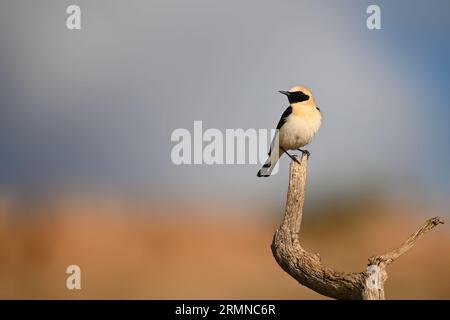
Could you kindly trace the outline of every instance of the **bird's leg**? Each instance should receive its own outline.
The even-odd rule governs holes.
[[[303,153],[301,154],[306,154],[307,155],[307,159],[309,159],[310,155],[310,152],[309,151],[305,149],[306,150],[300,149],[296,149],[301,152]]]
[[[299,164],[301,164],[299,160],[295,157],[288,153],[285,149],[281,147],[281,148],[283,151],[285,153],[293,160],[297,162]]]

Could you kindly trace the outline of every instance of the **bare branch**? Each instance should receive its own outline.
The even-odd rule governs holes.
[[[338,299],[384,299],[384,283],[387,279],[386,266],[412,247],[421,236],[444,221],[440,218],[434,218],[427,221],[417,232],[412,235],[397,249],[387,254],[370,258],[368,270],[357,273],[345,273],[336,271],[323,265],[318,254],[311,253],[303,249],[299,240],[299,233],[302,220],[307,172],[307,155],[301,157],[300,165],[295,160],[290,163],[290,176],[285,213],[282,223],[275,232],[271,248],[274,256],[280,267],[301,284],[325,296]]]
[[[379,265],[381,264],[388,265],[394,261],[403,254],[413,247],[418,240],[426,233],[431,230],[435,227],[440,224],[444,224],[444,220],[440,217],[435,217],[430,219],[429,219],[423,224],[421,228],[411,235],[405,242],[401,244],[401,246],[385,254],[376,256],[369,258],[369,264],[375,264]]]

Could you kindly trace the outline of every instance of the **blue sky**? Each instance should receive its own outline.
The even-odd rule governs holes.
[[[277,92],[298,83],[311,87],[324,114],[323,128],[311,146],[310,191],[313,196],[335,191],[350,192],[372,186],[400,193],[423,192],[446,195],[450,191],[449,108],[450,5],[448,1],[281,1],[225,1],[213,3],[209,1],[79,1],[82,11],[82,31],[65,30],[65,9],[71,1],[19,1],[0,3],[0,185],[5,189],[39,189],[74,184],[114,188],[151,190],[169,188],[198,197],[209,192],[219,194],[225,189],[232,196],[245,192],[279,199],[285,191],[288,160],[283,158],[279,175],[264,181],[256,179],[257,166],[175,166],[170,162],[171,132],[177,128],[192,128],[194,120],[202,120],[205,128],[273,128],[287,102]],[[366,9],[369,4],[380,4],[382,15],[382,30],[370,31],[365,27]]]

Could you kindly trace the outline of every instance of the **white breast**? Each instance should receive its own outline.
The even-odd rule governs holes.
[[[287,150],[290,149],[292,150],[300,148],[310,143],[315,135],[319,129],[321,125],[321,116],[319,111],[316,111],[316,113],[311,115],[306,116],[298,116],[291,114],[288,118],[286,122],[281,128],[279,132],[279,140],[280,146]]]

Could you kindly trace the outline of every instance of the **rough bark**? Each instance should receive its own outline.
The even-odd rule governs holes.
[[[418,239],[436,226],[445,222],[439,217],[431,218],[424,223],[421,228],[413,234],[402,244],[396,249],[386,254],[370,257],[367,269],[358,273],[349,273],[339,272],[323,265],[318,254],[311,253],[303,249],[299,241],[299,234],[302,220],[307,172],[307,158],[304,154],[299,163],[292,161],[290,167],[290,175],[286,206],[283,221],[275,233],[271,248],[274,256],[280,267],[301,284],[325,296],[337,299],[350,299],[381,300],[385,299],[384,284],[387,279],[386,267],[400,256],[413,247]]]

